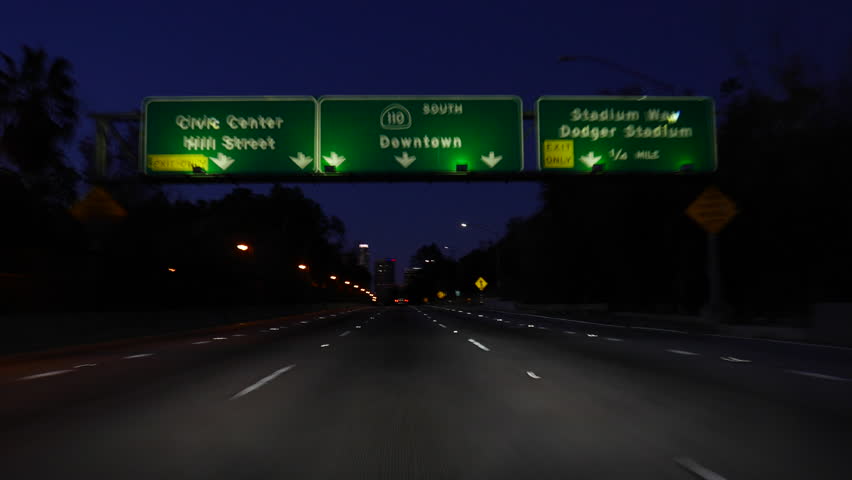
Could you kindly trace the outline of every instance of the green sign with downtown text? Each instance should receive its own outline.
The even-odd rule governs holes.
[[[648,173],[703,172],[714,172],[717,164],[716,153],[714,107],[712,99],[703,97],[589,97],[547,96],[538,99],[536,109],[538,140],[538,166],[541,171],[559,173],[624,172]]]
[[[319,163],[321,172],[347,174],[372,173],[396,174],[415,173],[461,174],[470,173],[520,172],[523,167],[522,124],[522,102],[516,96],[327,96],[319,98]]]
[[[150,175],[200,175],[314,174],[317,170],[315,149],[316,103],[314,97],[151,97],[143,102],[143,122],[141,166],[144,173]]]

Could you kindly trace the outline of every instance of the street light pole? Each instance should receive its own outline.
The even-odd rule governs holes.
[[[613,69],[640,79],[647,82],[652,83],[664,89],[672,96],[676,95],[677,88],[673,85],[669,83],[625,66],[616,62],[601,57],[586,55],[574,55],[572,56],[563,56],[559,57],[559,62],[574,62],[583,61],[600,64]]]

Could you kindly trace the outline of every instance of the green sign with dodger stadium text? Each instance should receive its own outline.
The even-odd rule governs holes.
[[[211,174],[246,175],[267,174],[312,174],[316,172],[315,134],[316,122],[316,100],[311,97],[162,97],[145,99],[143,106],[142,170],[147,175],[166,175],[185,174],[201,176]]]
[[[536,108],[538,139],[538,168],[543,171],[559,173],[622,172],[670,173],[683,171],[696,172],[713,172],[716,168],[715,120],[713,101],[708,97],[585,97],[549,96],[539,98]]]

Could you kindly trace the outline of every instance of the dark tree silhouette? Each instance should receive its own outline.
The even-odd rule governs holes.
[[[51,59],[45,51],[23,46],[21,59],[17,62],[9,55],[0,52],[2,63],[0,67],[0,162],[18,171],[23,179],[34,191],[59,202],[68,203],[74,197],[74,189],[78,174],[65,163],[66,158],[63,147],[73,139],[78,119],[78,103],[75,93],[70,62],[62,57]]]

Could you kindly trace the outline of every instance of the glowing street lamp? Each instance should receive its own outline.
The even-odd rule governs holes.
[[[350,285],[351,283],[351,282],[347,280],[343,282],[347,285]]]
[[[303,270],[307,270],[307,265],[303,264],[299,264],[298,267],[298,269]]]
[[[352,286],[355,288],[359,288],[359,285],[356,284]]]
[[[337,276],[334,275],[330,275],[330,277],[328,277],[332,280],[337,280]]]
[[[247,251],[249,248],[249,246],[245,244],[237,244],[236,247],[238,250],[243,251]]]
[[[168,268],[167,270],[170,272],[174,273],[175,271],[176,273],[176,269],[174,268]]]

